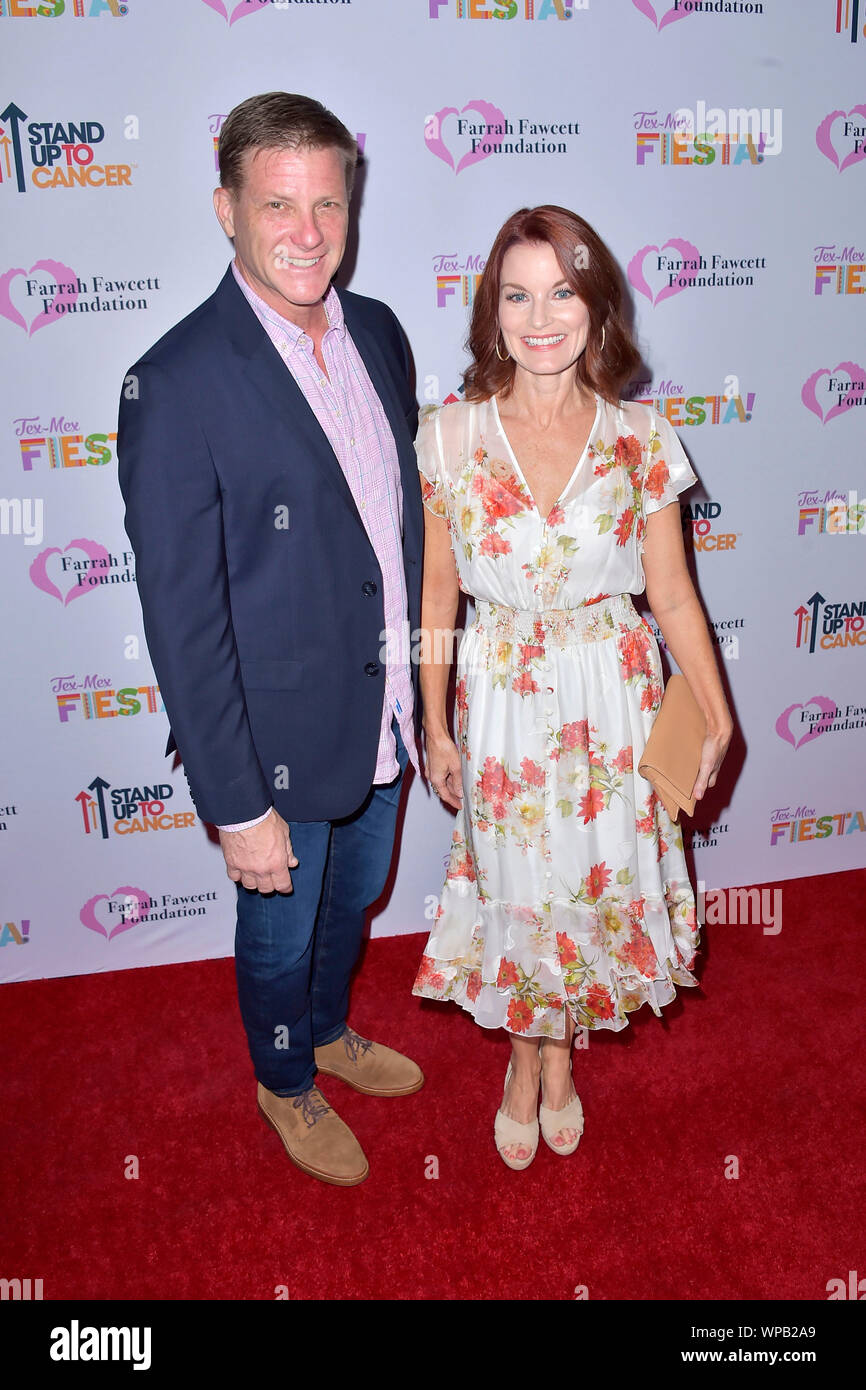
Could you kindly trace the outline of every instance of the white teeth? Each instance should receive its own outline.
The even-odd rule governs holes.
[[[554,345],[564,340],[565,334],[551,337],[526,337],[524,340],[531,346]]]
[[[280,265],[290,265],[299,268],[308,268],[317,264],[321,258],[303,259],[282,255],[277,257],[277,263]]]

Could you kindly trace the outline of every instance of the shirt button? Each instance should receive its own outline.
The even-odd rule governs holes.
[[[354,437],[352,437],[349,442],[351,447],[355,447],[356,442]]]
[[[548,878],[552,877],[552,871],[548,870],[546,871],[545,872],[545,877]]]

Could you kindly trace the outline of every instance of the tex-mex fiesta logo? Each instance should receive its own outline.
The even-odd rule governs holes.
[[[813,255],[814,295],[866,294],[866,251],[852,244],[846,245],[833,242],[814,246]]]
[[[134,716],[142,713],[165,714],[165,707],[157,684],[139,686],[122,685],[110,676],[91,672],[82,676],[75,673],[59,674],[51,677],[49,682],[60,724],[76,724],[80,720],[99,720]]]
[[[79,420],[60,414],[51,416],[33,415],[20,416],[13,419],[12,428],[20,454],[22,469],[26,472],[102,466],[112,463],[116,460],[116,431],[93,431],[85,433]]]
[[[822,649],[866,647],[866,600],[829,601],[817,590],[805,603],[800,604],[794,612],[795,624],[795,647],[813,654],[819,644]]]
[[[579,122],[541,119],[523,114],[509,116],[493,104],[481,98],[473,98],[461,108],[446,106],[424,118],[424,140],[428,150],[452,169],[456,174],[492,156],[547,154],[552,155],[567,155],[580,133]]]
[[[81,187],[93,189],[127,187],[131,185],[133,165],[125,162],[99,162],[97,156],[102,154],[101,147],[105,139],[105,127],[99,120],[79,118],[28,119],[28,114],[11,101],[0,114],[0,186],[23,193],[32,188],[39,190]],[[138,138],[138,117],[129,117],[126,128],[127,138]]]
[[[866,817],[863,810],[845,810],[817,815],[814,807],[804,805],[793,808],[774,808],[770,814],[770,846],[775,847],[780,843],[800,843],[866,831]]]
[[[725,380],[721,391],[702,394],[687,394],[682,383],[672,379],[665,379],[633,382],[629,389],[629,398],[640,404],[651,406],[674,427],[746,423],[752,419],[756,397],[755,392],[743,392],[737,376],[730,374]]]
[[[633,113],[632,123],[635,134],[635,162],[638,167],[667,166],[674,168],[738,167],[742,165],[761,166],[767,157],[778,155],[782,148],[782,108],[733,108],[707,107],[703,100],[699,100],[694,111],[690,108],[662,109],[639,109]]]
[[[444,308],[449,304],[460,304],[464,307],[472,306],[487,259],[477,254],[461,254],[453,252],[435,254],[432,259],[435,284],[435,303],[437,308]]]
[[[79,791],[74,799],[80,807],[84,833],[108,840],[111,834],[122,834],[188,828],[195,824],[197,817],[193,811],[167,811],[166,803],[174,794],[173,785],[165,783],[127,787],[114,787],[98,774],[92,781]]]
[[[106,15],[116,18],[123,18],[128,14],[131,0],[0,0],[0,18],[10,18],[57,19],[64,16],[81,19],[88,18],[98,18]]]
[[[421,0],[427,7],[429,18],[433,20],[450,17],[469,20],[490,20],[508,21],[519,19],[531,21],[570,20],[576,12],[589,10],[589,0]]]
[[[835,489],[810,489],[798,493],[796,533],[798,537],[813,536],[866,535],[866,499],[859,498],[856,490],[850,488],[847,494]]]
[[[628,264],[627,276],[634,289],[648,300],[654,307],[685,290],[704,288],[749,288],[755,285],[754,271],[766,269],[766,258],[762,256],[733,256],[716,252],[704,254],[693,244],[682,238],[672,237],[662,245],[648,244],[637,251]]]
[[[30,940],[30,933],[31,919],[21,918],[18,923],[10,921],[0,923],[0,948],[9,945],[19,945],[28,944]]]

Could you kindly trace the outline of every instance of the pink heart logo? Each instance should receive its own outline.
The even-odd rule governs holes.
[[[836,110],[828,114],[816,129],[816,144],[820,151],[834,164],[840,172],[866,158],[866,134],[856,138],[860,148],[852,150],[841,161],[832,141],[832,127],[838,119],[847,119],[856,114],[864,118],[864,125],[866,125],[866,105],[857,105],[847,112],[843,110]]]
[[[269,4],[271,0],[236,0],[230,15],[223,0],[203,0],[203,3],[226,19],[230,27],[238,20],[253,14],[260,13],[263,8]]]
[[[78,299],[77,276],[73,270],[59,262],[48,260],[38,260],[28,271],[22,268],[12,268],[0,276],[0,313],[13,323],[28,330],[27,320],[12,301],[10,290],[12,281],[19,276],[31,277],[36,270],[46,270],[55,282],[55,293],[48,310],[37,313],[30,323],[28,337],[32,335],[42,327],[59,321],[62,316],[54,312],[58,304],[73,305]]]
[[[460,116],[469,111],[477,112],[486,127],[485,142],[495,148],[502,143],[506,119],[502,111],[482,99],[476,99],[467,103],[460,111],[453,107],[442,108],[429,119],[425,127],[425,142],[429,150],[459,174],[462,170],[489,157],[493,150],[471,149],[464,154],[456,165],[452,154],[443,138],[443,122],[448,115]],[[495,131],[490,128],[498,125],[500,129]]]
[[[825,696],[812,696],[806,705],[792,703],[778,718],[775,725],[776,733],[796,749],[817,738],[823,733],[826,727],[839,714],[835,702]],[[790,726],[791,715],[798,710],[805,710],[815,706],[820,712],[820,718],[810,722],[808,732],[797,740]]]
[[[72,539],[62,552],[59,547],[49,547],[39,553],[30,566],[29,573],[32,581],[36,587],[57,598],[65,607],[76,598],[96,591],[97,585],[83,585],[78,582],[80,571],[74,570],[62,575],[71,582],[65,595],[49,575],[47,567],[51,557],[56,554],[64,554],[73,548],[82,551],[90,562],[90,569],[94,569],[95,561],[109,561],[109,551],[99,543],[85,538]]]
[[[646,297],[655,305],[680,292],[694,279],[697,274],[701,258],[697,248],[683,239],[671,238],[661,247],[654,245],[647,245],[637,252],[629,263],[627,271],[628,279],[635,289]],[[655,296],[646,279],[643,267],[646,256],[651,252],[662,253],[668,246],[677,250],[685,266],[676,274],[676,283],[664,286]]]
[[[658,20],[656,11],[650,0],[632,0],[634,7],[652,21],[659,31],[665,28],[669,24],[681,19],[687,18],[691,12],[677,9],[672,5]]]
[[[866,389],[866,371],[855,362],[841,362],[833,369],[822,368],[813,373],[804,384],[801,393],[802,402],[825,424],[835,417],[845,413],[856,405]],[[844,398],[826,412],[817,398],[817,383],[824,376],[828,377],[830,382],[837,382],[833,392],[834,396],[841,396],[837,379],[839,371],[844,371],[851,379]]]
[[[115,889],[111,895],[101,894],[95,895],[85,903],[79,914],[81,923],[88,929],[110,940],[146,919],[148,912],[153,904],[149,894],[135,887],[129,886],[122,886]],[[101,921],[96,912],[97,904],[101,902],[113,902],[120,897],[124,900],[119,920],[111,929]]]

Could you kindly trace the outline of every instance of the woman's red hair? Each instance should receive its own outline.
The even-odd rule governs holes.
[[[542,205],[533,209],[523,208],[509,218],[497,234],[475,295],[467,346],[473,360],[463,375],[465,399],[479,402],[497,394],[507,396],[512,387],[516,363],[510,356],[503,363],[498,356],[500,280],[505,253],[514,245],[547,243],[553,248],[565,280],[589,310],[590,325],[586,348],[575,365],[575,380],[615,405],[620,400],[623,387],[633,378],[642,361],[624,315],[622,278],[616,261],[592,227],[575,213],[556,205]]]

